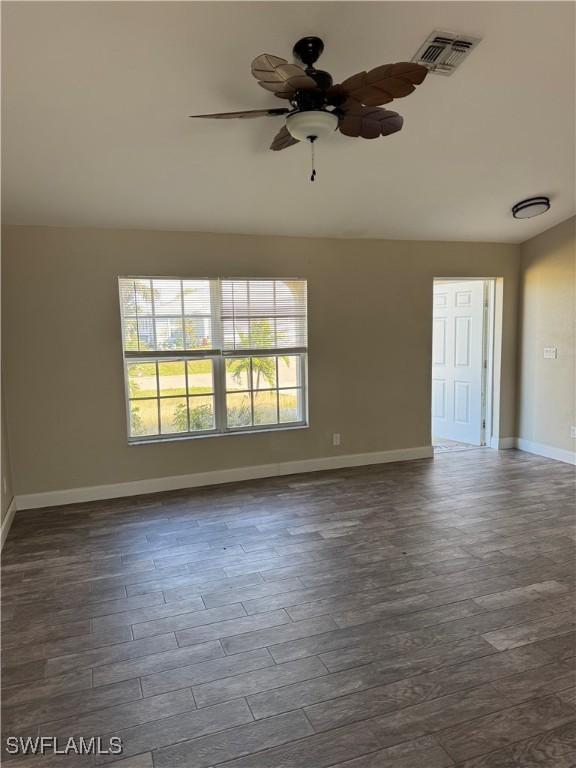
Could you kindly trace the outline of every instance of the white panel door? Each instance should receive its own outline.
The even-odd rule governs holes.
[[[448,283],[434,282],[433,324],[432,414],[432,434],[434,438],[441,438],[480,445],[482,440],[483,327],[484,309],[484,280]]]

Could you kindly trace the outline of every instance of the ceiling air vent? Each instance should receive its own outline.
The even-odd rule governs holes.
[[[431,72],[444,75],[450,75],[462,62],[476,45],[480,42],[480,38],[470,36],[439,31],[434,31],[427,39],[417,52],[412,61],[427,67]]]

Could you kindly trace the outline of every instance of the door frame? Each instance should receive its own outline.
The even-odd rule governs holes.
[[[494,389],[494,369],[495,359],[494,354],[495,332],[495,299],[496,279],[484,279],[484,309],[483,332],[483,367],[482,396],[483,400],[482,409],[482,446],[491,446],[493,435],[493,403],[495,394]]]
[[[495,347],[499,317],[501,325],[501,302],[497,302],[497,293],[496,289],[498,278],[490,277],[433,277],[432,289],[438,283],[467,282],[483,282],[484,286],[483,305],[483,332],[481,396],[481,447],[498,447],[498,431],[495,427],[494,421],[498,399],[498,390],[495,386],[496,374],[496,367],[499,363],[495,355]],[[430,403],[430,423],[432,423],[432,403]],[[432,319],[434,316],[434,306],[432,301]]]

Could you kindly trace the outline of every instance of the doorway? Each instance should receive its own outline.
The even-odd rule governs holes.
[[[475,449],[490,443],[492,371],[494,281],[487,279],[435,279],[434,283],[433,306],[432,395],[432,444],[436,453],[440,453]]]

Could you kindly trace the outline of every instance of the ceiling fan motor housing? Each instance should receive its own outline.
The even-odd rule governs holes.
[[[324,49],[324,43],[319,37],[309,36],[301,39],[293,46],[293,54],[308,67],[310,67],[318,60]]]

